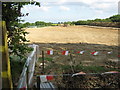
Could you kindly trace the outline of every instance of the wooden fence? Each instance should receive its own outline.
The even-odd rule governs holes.
[[[30,47],[32,47],[34,49],[30,54],[28,57],[23,69],[23,70],[19,79],[18,85],[17,89],[18,87],[18,90],[24,88],[31,88],[32,83],[33,79],[33,76],[35,68],[35,63],[37,62],[39,53],[39,49],[38,45],[32,44],[34,45],[30,45]]]

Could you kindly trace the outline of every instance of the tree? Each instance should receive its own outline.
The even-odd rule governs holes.
[[[110,18],[112,22],[120,22],[120,15],[114,15],[109,18],[109,20]]]
[[[17,17],[21,17],[26,16],[29,14],[27,13],[25,14],[21,13],[21,8],[25,5],[31,4],[32,5],[36,5],[40,6],[40,3],[35,1],[33,2],[29,3],[31,2],[3,2],[2,5],[2,20],[6,21],[6,27],[8,31],[8,44],[11,52],[9,53],[12,54],[19,56],[21,59],[25,58],[26,51],[27,53],[30,50],[25,43],[25,42],[29,42],[28,41],[25,37],[27,33],[23,28],[22,30],[23,25],[20,24],[20,21],[23,21]],[[27,24],[28,26],[28,23]]]

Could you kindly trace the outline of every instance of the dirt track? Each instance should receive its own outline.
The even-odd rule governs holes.
[[[82,43],[99,44],[103,44],[111,46],[113,45],[117,46],[118,44],[118,30],[116,30],[108,28],[109,29],[101,28],[95,28],[83,26],[71,26],[67,27],[47,27],[30,29],[30,28],[25,31],[28,31],[30,33],[27,37],[31,42],[44,43]]]

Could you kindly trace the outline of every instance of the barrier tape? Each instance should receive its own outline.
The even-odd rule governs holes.
[[[75,75],[73,76],[78,75],[100,75],[113,74],[120,74],[120,72],[116,71],[108,71],[110,72],[98,73],[89,73],[81,72],[73,74],[68,74],[56,75],[45,75],[48,76],[71,76]],[[34,75],[37,76],[43,76],[41,75]]]
[[[96,51],[94,50],[91,52],[89,53],[91,54],[95,55],[93,54],[97,55],[101,52],[103,51],[98,52],[100,51]],[[49,55],[53,55],[55,51],[51,50],[48,50],[46,53]],[[82,50],[82,51],[73,52],[73,53],[78,54],[83,54],[87,52],[85,51]],[[64,55],[67,55],[71,52],[67,51],[62,51],[61,54]],[[108,51],[108,52],[105,53],[107,54],[112,54],[113,52],[112,51]],[[103,52],[105,55],[104,51]],[[67,53],[68,54],[66,54],[66,53]]]
[[[108,71],[110,72],[98,73],[89,73],[81,72],[73,74],[69,74],[55,75],[41,75],[37,76],[39,75],[36,76],[39,77],[41,81],[42,82],[46,82],[50,80],[53,80],[55,78],[53,77],[60,76],[71,76],[72,77],[82,75],[100,75],[113,74],[120,74],[120,72],[116,71]]]
[[[110,55],[113,54],[113,51],[108,51],[105,53],[104,51],[102,52],[103,51],[98,52],[100,51],[95,51],[95,50],[89,53],[90,54],[94,56],[97,56],[102,53],[101,52],[103,53],[102,54],[106,55],[104,54]],[[62,50],[61,55],[66,55],[66,56],[70,54],[70,51],[63,51]],[[53,50],[49,50],[45,53],[49,55],[54,55],[54,51]],[[77,52],[72,52],[75,54],[81,54],[82,55],[86,53],[86,51],[79,51]],[[117,55],[117,57],[120,57],[120,55]],[[71,52],[71,54],[72,54],[72,53]]]

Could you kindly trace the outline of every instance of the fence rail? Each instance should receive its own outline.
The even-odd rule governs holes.
[[[34,44],[32,45],[30,45],[28,46],[33,48],[33,50],[28,57],[26,62],[23,68],[23,70],[20,77],[18,84],[18,88],[17,86],[18,90],[22,88],[30,88],[31,85],[33,80],[33,76],[35,68],[35,63],[37,62],[39,53],[39,46]]]

